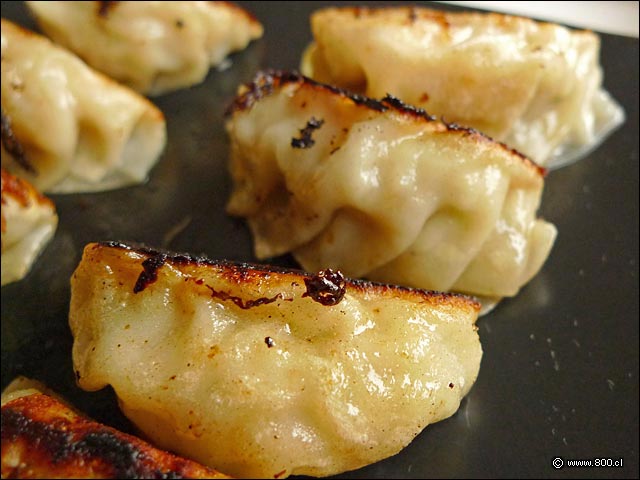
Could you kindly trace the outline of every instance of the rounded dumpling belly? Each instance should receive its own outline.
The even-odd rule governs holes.
[[[237,477],[284,477],[292,474],[324,476],[358,468],[397,453],[429,424],[452,415],[477,377],[482,353],[475,325],[479,305],[466,297],[346,280],[326,280],[326,276],[244,265],[196,261],[118,245],[89,244],[72,280],[70,323],[74,337],[74,364],[81,387],[92,391],[112,384],[125,414],[157,444]]]

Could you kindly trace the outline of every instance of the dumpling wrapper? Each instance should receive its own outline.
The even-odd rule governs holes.
[[[453,414],[477,377],[482,353],[475,325],[479,305],[467,297],[347,280],[335,271],[314,275],[271,267],[213,261],[116,244],[89,244],[71,280],[70,326],[74,337],[73,359],[79,386],[91,391],[112,385],[124,412],[153,442],[231,475],[244,478],[283,478],[291,474],[323,476],[358,468],[397,453],[428,425]]]
[[[73,409],[62,399],[39,382],[19,376],[2,392],[2,447],[1,466],[2,478],[226,478],[230,478],[213,470],[155,448],[140,439],[89,419]]]
[[[227,128],[231,141],[230,169],[234,186],[227,208],[230,214],[246,218],[253,234],[256,257],[262,259],[291,252],[307,272],[332,267],[351,277],[364,277],[378,281],[440,291],[457,291],[479,296],[496,297],[512,296],[540,270],[555,240],[556,227],[536,217],[543,188],[543,170],[520,154],[474,131],[442,123],[390,97],[380,101],[353,95],[294,74],[273,72],[259,74],[253,84],[242,87],[228,114]]]
[[[1,284],[3,285],[20,280],[26,276],[39,255],[54,235],[58,222],[58,218],[55,207],[52,201],[38,192],[34,187],[27,182],[11,174],[2,167],[1,201],[2,205],[1,222]]]
[[[451,122],[475,128],[525,154],[541,165],[556,168],[581,158],[603,141],[606,136],[624,121],[624,111],[602,87],[602,70],[599,64],[600,39],[594,32],[573,30],[556,24],[537,22],[530,19],[490,13],[446,12],[414,7],[370,8],[344,8],[321,9],[311,16],[311,25],[315,40],[304,54],[301,67],[302,73],[324,83],[330,83],[378,98],[390,94]]]
[[[27,5],[43,31],[54,40],[77,54],[93,67],[144,94],[157,95],[193,85],[203,81],[211,66],[222,66],[230,53],[243,49],[253,40],[262,36],[263,26],[247,11],[229,2],[207,1],[131,1],[109,2],[79,1],[26,1]]]
[[[41,36],[2,19],[2,53],[2,166],[26,179],[41,191],[52,193],[88,192],[113,189],[144,182],[150,170],[158,160],[166,141],[166,128],[163,113],[145,98],[88,67],[79,58]]]

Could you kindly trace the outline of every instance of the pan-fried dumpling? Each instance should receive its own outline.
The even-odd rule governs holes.
[[[26,1],[42,30],[55,41],[75,52],[90,65],[142,93],[156,95],[202,82],[211,66],[221,66],[230,53],[245,48],[251,40],[261,37],[264,29],[253,16],[243,9],[229,2],[207,1],[125,1],[113,2],[91,1]]]
[[[1,168],[1,202],[2,206],[1,219],[1,284],[4,285],[22,279],[30,270],[37,257],[53,236],[57,227],[58,219],[53,202],[36,191],[34,187],[27,182],[12,175]]]
[[[144,97],[94,71],[74,55],[53,44],[47,39],[2,19],[2,166],[26,179],[41,191],[60,193],[106,190],[143,182],[162,151],[166,140],[165,122],[162,113]]]
[[[316,275],[270,267],[219,262],[122,245],[88,244],[71,281],[70,327],[74,337],[73,359],[79,386],[93,391],[112,384],[124,413],[154,442],[233,476],[283,478],[293,474],[323,476],[357,468],[397,453],[429,424],[452,415],[477,378],[482,352],[475,326],[479,305],[467,297],[347,280],[339,272],[323,271]]]
[[[2,478],[178,478],[230,478],[213,470],[191,461],[157,449],[137,438],[86,418],[68,406],[40,383],[23,377],[18,377],[2,393],[2,449],[1,466]]]
[[[350,94],[294,74],[272,72],[258,75],[254,83],[244,87],[230,108],[227,129],[231,139],[231,174],[235,186],[227,206],[230,214],[246,217],[253,234],[256,256],[262,259],[290,252],[308,272],[328,267],[342,270],[345,275],[433,290],[456,291],[491,297],[513,296],[541,268],[555,239],[556,227],[535,217],[543,187],[543,171],[520,154],[476,132],[453,125],[446,125],[390,96],[380,102]]]
[[[312,14],[311,24],[315,40],[303,57],[302,72],[315,79],[379,98],[389,93],[432,114],[479,130],[527,155],[540,164],[555,167],[571,162],[591,150],[624,120],[624,112],[602,87],[602,72],[599,62],[599,37],[592,32],[571,30],[556,24],[536,22],[530,19],[494,14],[464,12],[454,13],[411,7],[389,8],[327,8]]]

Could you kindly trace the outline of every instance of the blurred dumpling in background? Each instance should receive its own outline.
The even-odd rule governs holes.
[[[283,478],[294,474],[324,476],[354,469],[396,454],[428,425],[453,415],[477,378],[482,354],[476,322],[479,305],[468,297],[348,280],[338,272],[323,271],[315,275],[271,267],[216,261],[113,243],[87,244],[82,259],[72,277],[69,322],[74,339],[73,359],[79,386],[91,391],[112,385],[123,411],[156,445],[176,451],[231,475],[243,478]]]
[[[144,97],[91,69],[76,56],[45,38],[2,19],[2,167],[26,179],[42,192],[63,193],[106,190],[144,182],[150,170],[158,160],[166,141],[166,128],[163,113]]]
[[[10,174],[4,168],[0,171],[2,176],[1,195],[1,236],[2,253],[1,258],[1,284],[4,285],[22,279],[30,270],[37,257],[53,236],[57,227],[58,219],[53,202],[36,191],[29,183]]]
[[[342,270],[346,275],[420,288],[492,297],[513,296],[541,269],[555,240],[556,227],[536,216],[544,185],[543,170],[523,156],[477,132],[445,124],[389,96],[380,101],[347,93],[294,74],[272,72],[259,74],[253,83],[243,87],[230,109],[226,127],[231,139],[230,169],[234,186],[227,208],[230,214],[246,218],[252,231],[256,257],[263,259],[291,252],[307,272],[329,267]]]
[[[207,1],[121,1],[115,2],[93,1],[27,1],[27,5],[36,18],[41,29],[55,41],[75,52],[90,65],[143,94],[156,95],[197,84],[203,81],[211,66],[220,66],[230,53],[243,49],[253,40],[262,36],[263,26],[247,11],[229,2]]]
[[[447,12],[407,6],[392,8],[326,8],[313,14],[311,20],[314,41],[305,52],[301,65],[302,73],[324,83],[329,83],[377,98],[390,94],[451,122],[475,128],[525,154],[541,165],[554,168],[578,159],[597,145],[624,120],[624,111],[602,87],[602,70],[599,64],[600,37],[589,31],[572,30],[559,25],[492,13]]]

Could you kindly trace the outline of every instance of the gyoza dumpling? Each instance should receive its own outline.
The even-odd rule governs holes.
[[[342,270],[346,275],[434,290],[453,291],[492,297],[513,296],[540,269],[548,255],[556,235],[556,227],[535,217],[543,187],[543,171],[522,155],[474,131],[443,123],[390,97],[379,101],[349,94],[298,75],[272,72],[258,75],[254,83],[243,88],[231,108],[227,126],[231,141],[231,174],[235,185],[227,207],[230,214],[246,217],[253,233],[256,257],[263,259],[290,251],[308,272],[328,267]]]
[[[92,1],[28,1],[27,4],[44,32],[57,42],[73,51],[92,66],[142,93],[155,95],[200,83],[205,77],[210,67],[220,65],[230,53],[245,48],[251,40],[258,38],[264,33],[261,24],[248,12],[230,2],[204,1],[124,1],[114,2]]]
[[[93,70],[74,55],[53,44],[47,39],[3,19],[1,47],[2,59],[1,82],[2,104],[2,166],[28,180],[41,191],[61,193],[106,190],[143,182],[162,151],[166,140],[165,122],[162,112],[142,96]]]
[[[70,327],[74,337],[73,359],[79,386],[90,391],[113,385],[124,413],[155,443],[239,478],[283,478],[292,474],[324,476],[360,467],[398,453],[428,424],[452,416],[477,377],[482,353],[475,325],[479,305],[467,297],[347,280],[338,272],[324,271],[316,275],[268,267],[212,261],[115,244],[89,244],[71,280]]]
[[[30,270],[37,257],[53,236],[57,227],[58,219],[53,202],[39,193],[29,183],[10,174],[2,167],[1,178],[1,284],[4,285],[22,279]]]
[[[623,122],[624,112],[602,87],[602,71],[599,64],[599,37],[592,32],[571,30],[556,24],[536,22],[530,19],[494,14],[464,12],[452,13],[413,7],[388,8],[327,8],[314,13],[311,20],[315,41],[306,52],[302,62],[302,72],[312,78],[379,98],[389,93],[432,114],[479,130],[529,156],[541,165],[556,167],[574,160],[596,146],[613,129]]]
[[[40,383],[19,376],[2,393],[2,447],[1,468],[2,478],[163,478],[230,478],[211,469],[155,448],[140,439],[86,418],[79,414],[60,400]]]

